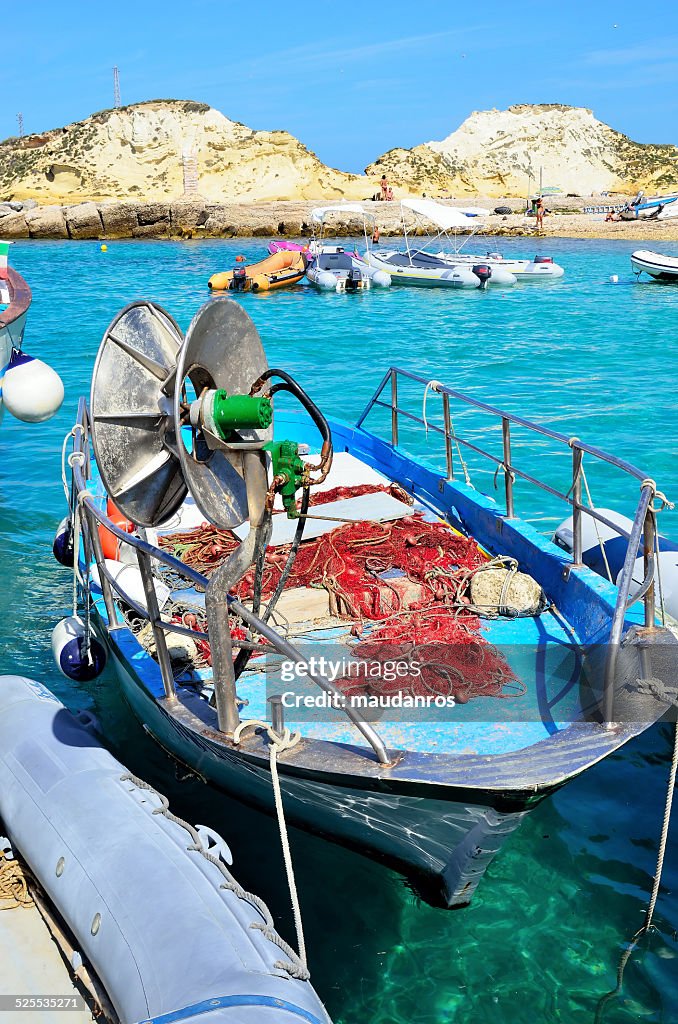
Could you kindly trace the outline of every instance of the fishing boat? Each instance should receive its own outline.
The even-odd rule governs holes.
[[[627,204],[620,212],[621,220],[636,220],[643,219],[660,220],[669,219],[678,216],[678,192],[653,197],[648,199],[642,190],[637,194],[634,200]]]
[[[276,932],[271,915],[263,901],[243,888],[231,873],[232,855],[224,838],[205,826],[193,827],[170,812],[167,799],[142,780],[135,777],[98,742],[96,721],[89,713],[72,714],[43,684],[20,676],[1,676],[0,681],[0,826],[8,835],[0,841],[0,882],[7,878],[20,906],[15,915],[0,913],[0,937],[3,941],[3,991],[19,993],[11,1007],[2,1002],[10,1020],[24,1019],[23,1009],[38,1011],[25,1019],[51,1021],[60,1017],[82,1021],[102,1020],[118,1024],[179,1024],[199,1017],[214,1023],[242,1022],[329,1024],[329,1018],[311,984],[305,962]],[[61,966],[53,954],[58,948],[63,958]]]
[[[355,425],[327,418],[285,368],[269,368],[256,328],[240,305],[220,297],[199,309],[184,337],[170,315],[150,302],[135,302],[120,312],[103,336],[88,401],[81,399],[72,438],[70,529],[83,538],[77,572],[95,635],[115,668],[122,693],[150,736],[213,786],[269,811],[276,807],[293,823],[397,868],[424,899],[442,908],[467,905],[489,863],[531,807],[647,729],[669,706],[658,681],[675,679],[678,642],[655,608],[657,490],[647,473],[616,456],[402,368],[390,367]],[[626,544],[618,575],[604,579],[583,563],[583,522],[614,527]],[[618,473],[632,523],[628,531],[581,497],[596,466]],[[569,552],[532,526],[556,508],[571,514]],[[565,481],[541,478],[534,451],[540,442],[565,455]],[[440,461],[420,462],[402,448],[422,429],[441,440]],[[501,501],[473,485],[469,454],[481,464],[481,479],[504,483]],[[113,540],[128,557],[104,558],[102,536]]]
[[[638,250],[631,254],[631,262],[634,273],[639,277],[643,272],[656,280],[666,282],[678,282],[678,257],[658,253],[648,250]]]
[[[321,291],[349,292],[365,291],[373,287],[384,288],[390,287],[391,278],[388,273],[372,266],[356,252],[347,252],[343,246],[326,243],[324,232],[327,222],[336,216],[361,219],[366,249],[369,253],[368,221],[371,235],[375,219],[373,214],[365,211],[360,203],[344,203],[338,205],[314,208],[311,214],[311,219],[317,232],[309,244],[308,250],[311,254],[311,261],[307,273],[308,280]]]
[[[22,350],[26,321],[32,298],[30,287],[19,273],[7,264],[10,242],[0,242],[0,422],[5,407],[16,417],[25,422],[41,422],[50,418],[62,405],[64,394],[63,384],[54,370],[42,361],[31,357]]]
[[[308,260],[302,251],[279,251],[256,263],[247,265],[243,263],[232,270],[212,275],[208,282],[209,290],[220,291],[264,292],[298,284],[306,272]]]

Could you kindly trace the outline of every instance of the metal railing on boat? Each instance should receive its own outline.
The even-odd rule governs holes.
[[[87,488],[91,478],[89,410],[85,398],[80,398],[76,423],[73,429],[73,450],[69,460],[72,471],[73,488],[72,503],[81,510],[84,555],[88,565],[95,561],[110,631],[126,627],[116,606],[114,593],[139,616],[151,624],[165,696],[168,701],[177,701],[175,680],[165,634],[171,632],[202,640],[209,639],[209,634],[162,618],[153,581],[152,561],[159,562],[201,589],[207,589],[208,578],[148,541],[142,528],[139,536],[122,531],[98,506],[96,497]],[[339,698],[337,706],[360,732],[382,764],[389,764],[391,760],[383,742],[377,732],[351,703],[341,700],[342,693],[335,685],[311,672],[303,655],[274,629],[229,594],[228,603],[229,611],[240,618],[250,629],[262,636],[273,649],[286,658],[307,668],[307,678],[327,693]],[[121,543],[135,550],[146,601],[146,608],[128,594],[107,568],[98,529],[100,524]]]
[[[603,687],[602,713],[606,723],[614,722],[614,691],[615,671],[627,610],[640,599],[644,600],[644,627],[649,630],[655,629],[655,552],[657,541],[656,513],[654,502],[656,487],[648,475],[632,464],[601,449],[475,399],[438,382],[398,367],[390,367],[355,424],[360,429],[373,408],[381,408],[390,413],[391,446],[399,447],[400,418],[416,423],[444,438],[447,480],[454,480],[454,446],[461,446],[495,465],[495,474],[503,472],[506,518],[515,518],[514,482],[517,478],[535,486],[571,507],[573,520],[572,569],[583,567],[582,518],[586,514],[628,540],[624,562],[617,580],[617,596],[610,629]],[[641,488],[631,527],[628,531],[596,509],[582,503],[583,461],[585,453],[640,481]],[[571,448],[571,483],[567,492],[563,492],[518,467],[513,460],[511,429],[516,426]],[[501,457],[462,437],[452,426],[451,400],[490,416],[501,424]],[[415,382],[442,396],[443,427],[399,406],[399,380]],[[644,580],[631,596],[635,563],[641,539],[643,544]],[[390,401],[381,397],[390,384]]]

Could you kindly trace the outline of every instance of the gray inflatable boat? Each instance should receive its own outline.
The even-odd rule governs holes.
[[[261,900],[243,890],[230,873],[231,854],[223,840],[209,829],[193,829],[170,814],[165,798],[135,778],[99,744],[86,717],[76,718],[42,684],[19,676],[1,676],[0,681],[0,816],[11,840],[78,941],[80,951],[106,991],[122,1024],[267,1024],[328,1024],[329,1019],[297,955],[275,932],[269,912]]]

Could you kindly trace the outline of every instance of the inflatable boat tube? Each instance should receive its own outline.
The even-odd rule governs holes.
[[[81,950],[106,990],[123,1024],[199,1021],[204,1024],[328,1024],[329,1018],[310,983],[293,976],[280,963],[289,960],[287,951],[267,937],[270,919],[238,885],[200,852],[185,827],[154,811],[163,808],[160,795],[139,785],[97,741],[88,716],[75,717],[40,683],[18,676],[0,676],[0,816],[9,837],[77,939]],[[198,826],[201,845],[226,866],[232,860],[222,837]]]
[[[215,274],[208,280],[208,287],[212,290],[228,290],[261,292],[296,284],[302,279],[306,271],[307,261],[305,254],[301,251],[281,250],[254,264],[242,266],[230,271]]]

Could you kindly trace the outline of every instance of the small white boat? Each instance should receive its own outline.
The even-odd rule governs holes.
[[[462,209],[445,206],[428,199],[407,199],[400,201],[405,249],[366,254],[365,258],[373,265],[390,272],[395,283],[422,286],[442,286],[464,288],[485,288],[488,284],[510,286],[517,282],[512,272],[495,260],[493,264],[485,257],[477,257],[460,253],[460,248],[449,238],[449,232],[468,228],[472,218],[479,217],[479,211],[474,208]],[[419,240],[411,242],[412,226],[408,226],[406,212],[414,215],[416,226],[420,228],[422,221],[436,225],[437,232],[423,243]],[[438,244],[444,235],[450,242],[450,248],[436,252],[426,251]]]
[[[457,252],[452,258],[442,253],[438,254],[441,258],[446,258],[457,265],[468,265],[487,264],[492,270],[491,284],[512,284],[518,281],[529,281],[561,278],[564,273],[564,268],[553,261],[552,257],[536,255],[533,260],[504,258],[499,252],[491,252],[483,256]]]
[[[658,253],[648,250],[639,250],[631,254],[631,262],[634,273],[638,276],[644,272],[655,279],[662,281],[678,281],[678,257]]]
[[[392,283],[406,285],[424,287],[449,287],[470,289],[479,288],[481,284],[480,278],[469,268],[459,265],[452,265],[436,256],[415,250],[402,251],[396,250],[386,250],[377,255],[373,252],[366,253],[365,258],[373,268],[390,274]]]
[[[416,218],[434,223],[438,229],[438,235],[424,248],[431,248],[435,256],[451,265],[464,267],[468,269],[489,267],[492,273],[487,280],[489,285],[508,286],[515,284],[517,280],[537,280],[547,278],[554,279],[563,276],[565,270],[553,261],[552,257],[537,255],[532,259],[506,259],[500,253],[492,251],[482,255],[464,252],[464,247],[473,236],[481,225],[481,216],[485,211],[472,207],[457,208],[444,206],[431,200],[403,200],[401,204],[414,214]],[[457,244],[457,232],[461,229],[469,230],[469,219],[477,219],[478,223],[473,227],[473,231]],[[448,247],[435,252],[432,244],[444,236],[447,240]],[[414,254],[418,256],[422,249],[417,249]],[[454,239],[449,236],[450,230],[454,235]],[[481,270],[481,284],[484,275]]]
[[[367,254],[369,250],[368,219],[371,223],[370,236],[374,227],[374,214],[365,211],[359,203],[346,204],[316,208],[311,213],[313,224],[319,226],[318,236],[313,238],[309,246],[309,252],[313,254],[311,263],[307,270],[307,277],[314,286],[323,291],[352,292],[378,287],[386,288],[391,286],[391,277],[387,271],[372,266],[355,252],[346,251],[342,246],[325,244],[322,239],[326,220],[334,214],[347,215],[361,218]]]

